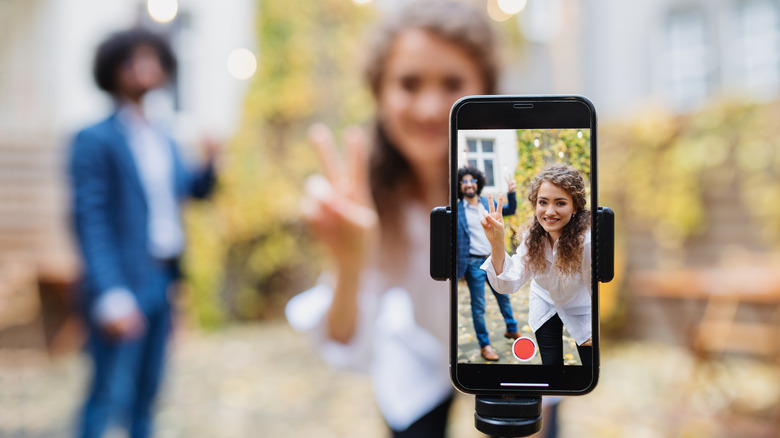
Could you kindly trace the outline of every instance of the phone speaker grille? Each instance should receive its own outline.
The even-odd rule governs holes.
[[[531,109],[535,106],[531,103],[515,103],[517,104],[513,104],[513,108],[516,109]]]

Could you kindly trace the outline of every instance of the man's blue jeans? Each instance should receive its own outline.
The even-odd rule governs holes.
[[[162,380],[167,344],[171,330],[171,306],[165,301],[158,309],[144,310],[146,322],[144,334],[138,338],[119,341],[108,339],[93,321],[89,323],[89,335],[88,349],[93,361],[93,375],[81,417],[78,438],[100,438],[110,426],[123,426],[129,431],[128,438],[148,438],[152,436],[153,404]],[[149,277],[149,290],[164,297],[173,279],[172,274],[165,272]]]
[[[495,291],[487,280],[487,273],[479,267],[486,261],[486,257],[480,257],[470,256],[467,268],[464,276],[470,292],[472,317],[480,348],[490,344],[489,335],[484,321],[485,305],[485,284],[487,283],[496,299],[506,324],[507,332],[512,333],[517,332],[517,324],[513,317],[509,296]]]

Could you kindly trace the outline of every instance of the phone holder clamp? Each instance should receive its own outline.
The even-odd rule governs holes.
[[[452,209],[448,206],[439,206],[432,210],[430,216],[430,275],[434,280],[445,281],[454,277],[452,262],[456,250],[452,235],[453,217]],[[612,280],[614,275],[614,213],[609,207],[597,207],[593,225],[594,243],[596,247],[596,257],[594,265],[594,274],[599,282],[606,283]]]

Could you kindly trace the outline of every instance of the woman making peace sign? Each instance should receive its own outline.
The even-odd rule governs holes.
[[[309,132],[323,164],[324,175],[312,179],[307,186],[308,197],[304,201],[305,213],[315,238],[330,252],[332,263],[331,273],[313,288],[292,299],[287,308],[288,321],[296,328],[310,330],[327,362],[369,372],[377,404],[396,437],[443,437],[453,390],[448,376],[449,298],[448,284],[434,281],[429,277],[429,213],[433,207],[448,203],[448,113],[455,100],[466,95],[495,93],[497,79],[495,35],[483,11],[469,2],[455,1],[410,2],[400,13],[387,19],[380,27],[376,39],[365,51],[371,55],[365,74],[376,101],[375,131],[370,146],[362,132],[353,129],[345,135],[348,163],[341,163],[331,130],[319,124]]]
[[[495,290],[502,293],[514,293],[530,279],[529,312],[529,325],[535,334],[544,365],[563,365],[562,329],[564,325],[575,340],[582,364],[592,363],[591,288],[591,213],[586,207],[587,200],[584,179],[576,169],[562,165],[556,165],[547,168],[536,176],[530,187],[528,198],[534,208],[535,213],[521,239],[516,253],[510,257],[506,254],[504,243],[504,227],[500,199],[497,208],[484,213],[482,224],[491,246],[491,255],[481,267],[488,273],[488,280]]]

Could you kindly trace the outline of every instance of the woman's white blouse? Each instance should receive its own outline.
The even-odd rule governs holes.
[[[529,325],[534,332],[557,313],[570,334],[579,346],[592,336],[591,315],[591,233],[589,229],[584,235],[582,265],[581,270],[574,275],[561,278],[553,268],[558,249],[558,241],[551,247],[548,242],[545,246],[545,257],[547,261],[547,270],[542,273],[532,273],[523,261],[527,251],[526,241],[528,233],[524,234],[516,253],[512,256],[505,254],[503,272],[497,276],[493,266],[492,257],[488,258],[481,267],[487,274],[491,286],[500,293],[509,294],[516,292],[530,279],[531,280],[529,300]]]
[[[410,203],[403,206],[403,220],[411,246],[403,260],[406,276],[390,276],[374,263],[363,272],[358,299],[360,313],[355,334],[348,344],[341,344],[327,337],[325,318],[333,296],[333,290],[326,278],[316,286],[293,298],[286,307],[286,317],[294,329],[308,332],[326,363],[344,369],[369,373],[376,402],[386,421],[395,430],[403,430],[451,396],[453,392],[448,369],[449,309],[449,283],[432,280],[429,274],[429,212],[421,205]]]

